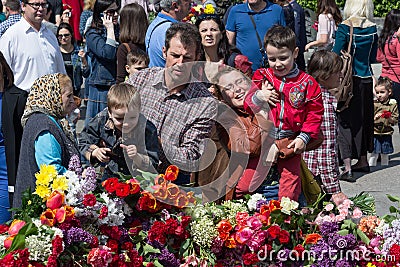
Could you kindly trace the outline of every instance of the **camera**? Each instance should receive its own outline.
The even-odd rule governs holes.
[[[110,157],[112,159],[116,161],[117,160],[124,159],[124,156],[122,147],[119,145],[123,144],[123,140],[121,139],[119,139],[113,146],[111,149],[111,151],[106,153],[106,155]]]

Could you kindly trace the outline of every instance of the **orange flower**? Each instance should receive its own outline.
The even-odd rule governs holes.
[[[180,193],[176,198],[175,202],[175,206],[179,207],[177,208],[182,208],[187,206],[189,203],[189,201],[186,195],[187,194]]]
[[[278,209],[281,209],[280,202],[276,200],[271,200],[269,203],[269,211],[271,212]]]
[[[51,227],[54,226],[55,222],[55,213],[50,209],[48,209],[42,213],[40,217],[40,219],[42,224],[47,225]]]
[[[229,236],[229,235],[230,232],[233,228],[229,220],[225,219],[226,220],[221,220],[217,225],[217,230],[219,234],[219,236],[222,240],[226,240]]]
[[[8,232],[8,233],[10,236],[14,236],[18,234],[19,230],[26,224],[26,222],[21,220],[13,220],[13,221],[10,226]]]
[[[322,236],[316,233],[311,233],[313,234],[307,234],[305,238],[305,244],[316,244],[318,240],[322,238]]]
[[[233,235],[229,236],[225,241],[225,246],[229,248],[235,248],[236,246],[236,244],[235,239]]]
[[[53,191],[50,196],[47,200],[46,203],[46,207],[52,210],[60,208],[64,203],[65,196],[64,194],[57,191]]]
[[[169,183],[167,186],[168,197],[173,200],[174,198],[175,200],[180,193],[181,193],[179,187],[176,185],[172,183]]]
[[[164,177],[164,174],[159,174],[155,179],[155,185],[163,185],[167,182],[166,181]]]
[[[197,201],[195,197],[194,198],[194,193],[193,191],[189,191],[188,193],[187,191],[187,195],[189,203],[190,204],[196,205]]]
[[[179,169],[178,167],[174,165],[170,165],[165,172],[165,174],[164,178],[169,181],[173,181],[177,179],[179,171]]]
[[[130,186],[130,194],[133,195],[131,194],[136,194],[140,192],[140,183],[135,179],[133,178],[127,181],[127,182]]]
[[[72,219],[73,217],[74,219],[75,212],[74,208],[70,206],[67,205],[65,206],[64,207],[66,214],[66,220],[68,221]]]
[[[268,205],[262,205],[260,208],[260,213],[259,217],[261,221],[264,225],[270,225],[270,213],[271,213]]]

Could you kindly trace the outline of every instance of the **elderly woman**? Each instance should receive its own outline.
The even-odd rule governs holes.
[[[9,188],[14,188],[18,163],[23,129],[22,128],[21,121],[28,93],[25,91],[18,88],[14,85],[14,79],[13,74],[2,53],[0,51],[0,224],[4,223],[10,219],[10,214],[8,210],[12,205],[12,193],[9,194]]]
[[[351,24],[353,27],[353,39],[351,47],[351,54],[353,57],[352,70],[353,68],[353,95],[348,108],[342,111],[338,115],[338,123],[339,127],[338,140],[340,152],[342,158],[345,165],[345,172],[341,175],[340,179],[353,182],[352,172],[369,172],[370,170],[367,159],[367,152],[372,152],[374,148],[373,139],[373,134],[374,130],[373,125],[374,110],[373,103],[373,82],[371,64],[375,62],[377,53],[378,37],[376,24],[372,22],[374,7],[372,0],[347,0],[344,9],[344,21],[339,25],[337,30],[333,52],[340,54],[341,50],[346,50],[349,42]],[[351,166],[351,159],[357,159],[358,161],[355,165]]]
[[[68,76],[63,74],[49,74],[36,79],[31,89],[22,119],[22,123],[24,130],[22,138],[20,162],[17,175],[14,198],[14,206],[18,208],[21,204],[21,194],[30,186],[33,192],[35,189],[35,173],[39,171],[39,168],[41,164],[54,165],[59,173],[64,173],[67,169],[70,157],[74,154],[79,154],[73,135],[65,118],[67,114],[70,114],[76,107],[73,96],[73,90],[72,83]]]

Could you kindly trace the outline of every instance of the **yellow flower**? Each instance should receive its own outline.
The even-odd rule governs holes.
[[[36,185],[44,185],[48,186],[49,184],[57,174],[57,172],[55,168],[55,166],[42,164],[40,167],[40,172],[35,174],[36,180]]]
[[[52,187],[53,191],[57,190],[62,192],[68,189],[68,181],[66,177],[64,176],[59,175],[58,177],[53,180]]]
[[[371,263],[369,263],[368,262],[367,267],[375,267],[377,266]]]
[[[204,13],[207,14],[214,14],[215,12],[215,10],[212,4],[206,4],[204,8]]]
[[[38,195],[42,198],[47,198],[51,193],[51,191],[49,187],[42,185],[37,185],[36,187],[36,191],[34,193]]]

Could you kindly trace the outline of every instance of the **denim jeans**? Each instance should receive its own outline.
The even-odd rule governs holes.
[[[107,107],[107,94],[110,87],[108,86],[93,85],[89,85],[88,87],[89,91],[89,95],[87,105],[85,121],[85,126],[87,125],[91,118],[95,117],[96,115]]]

